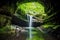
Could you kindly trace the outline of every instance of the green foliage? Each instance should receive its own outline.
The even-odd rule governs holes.
[[[11,31],[11,25],[10,27],[11,23],[11,17],[9,17],[5,15],[0,15],[0,33],[9,33],[7,32]]]
[[[25,21],[27,21],[26,18],[26,16],[27,14],[32,15],[35,17],[38,17],[39,19],[42,18],[43,19],[47,17],[47,14],[45,12],[45,6],[41,3],[37,2],[39,1],[34,1],[26,2],[22,1],[24,2],[17,3],[17,8],[15,14],[16,15],[18,15],[16,16]],[[18,12],[19,12],[19,13],[18,14]]]
[[[1,23],[0,27],[3,26],[6,20],[5,16],[6,17],[5,15],[0,15],[0,25]]]
[[[44,6],[41,4],[37,2],[27,2],[29,3],[24,3],[19,5],[18,8],[18,9],[22,9],[20,10],[26,13],[25,14],[35,15],[38,14],[43,15],[45,13],[44,10]],[[24,14],[24,13],[23,12],[23,14]]]
[[[7,33],[12,29],[8,26],[10,25],[7,26],[2,28],[0,28],[0,33]]]

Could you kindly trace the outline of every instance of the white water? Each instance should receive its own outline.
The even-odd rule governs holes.
[[[29,29],[29,38],[26,40],[32,40],[32,27],[33,29],[32,24],[33,20],[33,16],[27,14],[27,18],[29,23],[28,22],[29,27],[26,28]]]
[[[32,16],[30,16],[29,23],[29,34],[30,40],[32,39],[32,18],[33,20]]]

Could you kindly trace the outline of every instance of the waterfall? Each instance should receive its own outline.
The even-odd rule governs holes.
[[[27,17],[29,24],[28,22],[29,27],[27,27],[29,30],[29,40],[32,40],[32,28],[33,16],[32,15],[28,15],[27,13]]]
[[[33,20],[32,16],[30,16],[29,23],[29,31],[30,33],[29,34],[30,40],[32,39],[32,18]]]

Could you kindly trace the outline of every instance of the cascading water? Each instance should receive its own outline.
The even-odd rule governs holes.
[[[29,27],[27,27],[29,30],[29,40],[32,40],[32,28],[33,16],[31,15],[27,15],[27,17],[29,24],[28,23]]]
[[[29,34],[30,40],[32,39],[32,21],[33,17],[32,19],[33,16],[30,16],[29,25]]]

